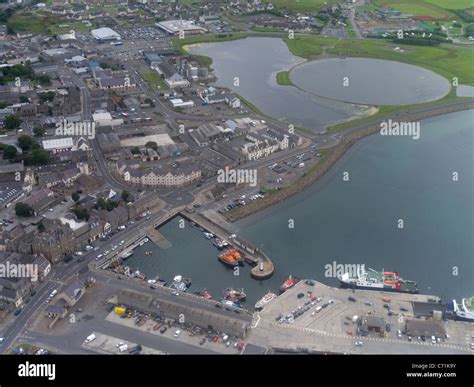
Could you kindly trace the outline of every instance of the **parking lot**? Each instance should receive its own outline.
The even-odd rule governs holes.
[[[469,350],[469,339],[458,333],[464,331],[458,327],[462,323],[451,321],[445,324],[449,339],[440,337],[432,341],[431,337],[410,337],[405,332],[405,324],[407,319],[416,319],[413,313],[412,300],[423,301],[425,296],[398,293],[332,288],[315,281],[301,281],[292,289],[279,296],[277,301],[266,306],[260,314],[261,318],[276,326],[300,330],[306,330],[336,337],[350,339],[352,343],[353,350],[362,349],[367,342],[374,340],[378,341],[405,344],[416,344],[447,347],[454,346]],[[371,331],[363,332],[358,329],[360,319],[367,316],[383,317],[382,331],[378,332]]]
[[[106,320],[133,329],[139,330],[151,335],[157,335],[206,349],[225,354],[235,354],[240,352],[243,348],[243,344],[241,340],[231,337],[223,332],[206,331],[197,327],[191,327],[173,320],[154,316],[154,317],[135,311],[131,312],[130,317],[121,317],[112,311],[107,315]]]

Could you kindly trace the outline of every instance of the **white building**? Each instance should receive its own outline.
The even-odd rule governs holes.
[[[173,75],[168,78],[165,79],[165,83],[167,84],[169,88],[188,87],[190,86],[190,82],[178,73],[174,73]]]
[[[108,27],[104,27],[100,28],[91,30],[91,33],[94,38],[99,41],[116,40],[121,40],[121,38],[119,34],[110,28]]]
[[[122,125],[124,122],[122,118],[113,118],[110,112],[100,112],[92,114],[93,121],[97,127],[104,126],[115,126]]]
[[[179,34],[181,31],[184,35],[201,34],[207,32],[207,29],[196,25],[193,21],[183,20],[171,20],[169,21],[165,21],[155,24],[160,28],[168,33],[172,35]]]

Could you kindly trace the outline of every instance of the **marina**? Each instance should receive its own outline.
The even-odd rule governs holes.
[[[232,225],[228,232],[214,226],[207,220],[194,214],[183,213],[160,226],[158,231],[173,246],[163,250],[151,242],[137,246],[126,262],[132,274],[137,270],[148,278],[158,278],[170,281],[177,275],[192,279],[191,293],[205,290],[216,300],[222,299],[227,288],[244,289],[247,297],[241,306],[250,310],[267,292],[280,293],[290,274],[295,278],[313,277],[330,286],[340,287],[340,278],[325,276],[325,266],[332,265],[336,256],[340,264],[363,264],[367,267],[384,268],[386,272],[400,273],[414,282],[401,281],[409,292],[431,293],[442,296],[444,300],[459,299],[473,291],[469,280],[474,274],[467,254],[473,246],[468,235],[462,238],[463,250],[459,250],[456,258],[446,250],[449,243],[432,244],[418,252],[418,245],[403,237],[403,231],[391,235],[390,239],[382,237],[381,230],[393,230],[393,226],[386,222],[397,217],[397,212],[386,205],[393,193],[406,190],[406,204],[414,200],[418,207],[411,209],[416,216],[411,223],[423,238],[426,232],[425,218],[429,221],[432,213],[430,206],[436,202],[438,191],[423,197],[423,202],[410,188],[414,181],[427,186],[435,184],[439,175],[427,175],[420,181],[416,174],[426,170],[426,165],[434,162],[437,154],[447,154],[443,144],[457,148],[462,160],[469,160],[463,156],[470,149],[460,144],[472,141],[472,132],[466,123],[472,116],[472,112],[462,112],[423,122],[426,133],[415,145],[423,147],[426,140],[439,146],[421,160],[412,151],[415,142],[400,138],[390,138],[390,143],[375,134],[356,144],[321,181],[299,196],[260,214],[257,221],[251,217]],[[236,242],[241,235],[269,254],[275,266],[273,275],[268,279],[255,281],[251,274],[260,268]],[[351,213],[351,218],[361,220],[373,236],[374,245],[359,236],[361,225],[341,224],[326,211],[336,199],[344,220]],[[458,198],[455,205],[469,210],[458,210],[460,214],[472,213],[472,206],[462,188],[448,183],[443,189]],[[447,272],[456,263],[465,268],[458,277],[430,272],[426,260],[444,262]],[[381,174],[369,179],[361,172],[371,168],[375,155],[371,149],[384,149],[386,162],[375,170]],[[244,265],[219,263],[219,255],[227,256],[234,247],[244,255]],[[383,189],[384,176],[400,176],[405,165],[417,166],[408,180],[397,178]],[[336,178],[349,163],[354,176],[360,176],[355,184],[348,185]],[[379,194],[371,201],[368,209],[365,195],[358,190],[366,185]],[[467,224],[456,230],[463,236],[468,229],[469,217],[461,215],[457,217],[458,224]],[[450,230],[432,230],[429,235],[442,233],[433,240],[446,240],[445,234]],[[368,212],[383,226],[372,229],[367,217]],[[439,167],[447,175],[452,167],[448,157]],[[295,219],[297,234],[284,226],[289,218]],[[333,238],[341,233],[352,236],[343,244]],[[441,215],[447,219],[442,224],[450,224],[450,213],[441,209]],[[397,278],[386,278],[385,286],[397,284]],[[462,171],[469,171],[469,165],[455,165]],[[454,129],[448,135],[444,129],[448,126]],[[317,221],[312,219],[324,219],[324,227]],[[406,160],[404,164],[399,164],[400,156]],[[312,201],[317,201],[320,205],[315,206]],[[214,235],[208,239],[205,233]],[[373,206],[380,209],[374,213]],[[145,251],[154,251],[148,256]],[[343,190],[339,184],[346,184]],[[184,220],[184,228],[179,226]]]

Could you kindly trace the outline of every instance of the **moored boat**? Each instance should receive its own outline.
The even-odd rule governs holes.
[[[233,288],[227,288],[224,295],[224,299],[229,300],[235,302],[242,302],[246,300],[246,295],[242,288],[242,290],[231,289]]]
[[[223,305],[229,306],[235,308],[240,308],[240,304],[239,304],[236,302],[234,302],[230,300],[222,299],[221,302]]]
[[[255,304],[255,308],[257,309],[261,309],[268,304],[277,298],[277,295],[273,293],[269,292],[268,292]]]
[[[128,251],[130,252],[125,253],[120,257],[124,260],[125,260],[132,256],[135,253],[132,251]]]
[[[230,267],[235,267],[239,265],[239,261],[238,261],[230,254],[226,251],[218,255],[218,260],[226,265]]]
[[[387,272],[385,271],[379,272],[370,268],[366,270],[362,268],[361,272],[354,275],[349,273],[345,273],[338,278],[342,287],[347,288],[382,291],[406,293],[410,293],[414,294],[418,293],[417,285],[415,281],[407,280],[403,279],[397,272]]]
[[[214,235],[212,233],[204,232],[203,233],[206,239],[210,239],[214,238]]]
[[[473,297],[467,298],[463,298],[459,307],[458,303],[454,300],[453,301],[454,309],[454,313],[456,320],[468,322],[474,322],[474,295]]]
[[[211,294],[207,291],[206,290],[202,291],[195,291],[194,294],[207,299],[212,299],[212,298]]]
[[[282,284],[279,289],[280,289],[281,294],[282,293],[296,285],[300,280],[297,278],[290,275]]]

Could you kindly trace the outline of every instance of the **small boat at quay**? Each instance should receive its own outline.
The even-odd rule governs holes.
[[[273,293],[269,292],[268,292],[255,304],[255,308],[257,309],[261,309],[277,298],[277,295]]]

